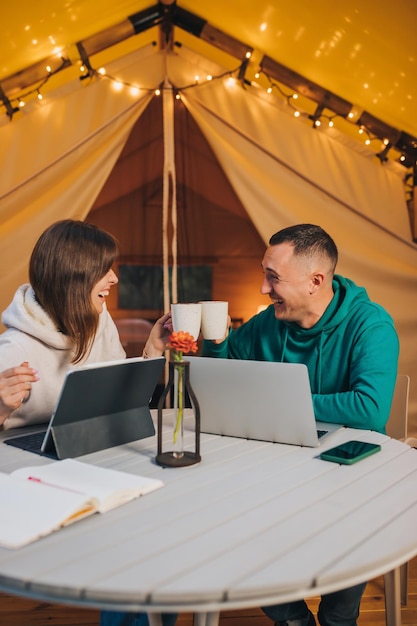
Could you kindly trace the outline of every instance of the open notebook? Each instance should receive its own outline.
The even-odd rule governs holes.
[[[315,421],[308,371],[304,364],[282,363],[201,357],[186,357],[190,362],[190,381],[200,406],[202,432],[312,447],[317,446],[342,426],[329,423]]]
[[[33,452],[60,459],[79,456],[154,435],[155,431],[149,407],[150,401],[163,370],[165,359],[161,357],[153,359],[138,358],[133,358],[82,366],[67,372],[55,410],[46,429],[33,433],[21,434],[5,439],[4,443]]]
[[[47,464],[20,468],[10,474],[0,473],[0,497],[2,504],[2,514],[0,518],[0,546],[8,548],[18,548],[58,529],[95,513],[103,513],[162,487],[164,482],[156,478],[135,475],[112,469],[92,465],[72,459],[66,459]]]

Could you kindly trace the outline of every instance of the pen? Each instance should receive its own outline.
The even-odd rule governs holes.
[[[59,489],[68,491],[79,494],[84,493],[77,490],[69,488],[70,487],[64,487],[60,485],[55,484],[44,481],[38,477],[32,476],[28,476],[28,480],[42,484],[47,486],[52,487]]]

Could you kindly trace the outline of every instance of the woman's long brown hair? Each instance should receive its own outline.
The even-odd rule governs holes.
[[[70,338],[74,345],[73,363],[78,363],[89,353],[98,327],[99,316],[92,303],[91,293],[94,286],[111,268],[118,256],[118,245],[113,236],[93,225],[81,221],[71,220],[62,220],[51,225],[39,238],[32,252],[29,267],[29,278],[37,300],[56,325],[58,330]]]

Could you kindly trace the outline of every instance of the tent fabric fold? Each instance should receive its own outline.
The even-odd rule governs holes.
[[[256,110],[250,95],[234,88],[231,94],[226,82],[209,89],[187,93],[185,103],[207,139],[258,231],[266,243],[271,235],[282,227],[301,222],[319,223],[332,235],[338,245],[340,256],[338,271],[366,287],[371,298],[383,305],[394,318],[400,336],[401,348],[399,372],[409,374],[415,381],[417,375],[415,347],[417,326],[417,246],[411,242],[410,231],[402,183],[398,176],[366,161],[362,155],[327,145],[334,142],[306,127],[301,128],[307,133],[304,140],[298,134],[298,166],[294,155],[285,162],[283,153],[297,136],[288,118],[277,128],[269,115],[270,111],[261,106]],[[416,397],[412,387],[410,399],[410,416],[411,428],[416,428]],[[330,172],[331,176],[317,175],[311,184],[306,175],[318,169],[313,162],[318,162],[323,173]],[[259,126],[252,123],[255,113],[261,119]],[[314,160],[310,167],[306,162],[310,157]],[[318,136],[324,150],[319,150]],[[245,111],[250,122],[245,124]]]
[[[400,372],[411,376],[410,417],[412,435],[417,433],[417,360],[415,356],[417,328],[417,246],[412,242],[403,184],[400,175],[337,141],[333,135],[318,131],[294,118],[275,100],[268,99],[257,87],[245,88],[235,80],[221,78],[181,91],[182,102],[201,130],[247,213],[265,244],[273,233],[283,227],[300,222],[320,223],[334,238],[340,253],[339,271],[367,288],[370,297],[384,306],[394,318],[401,341]],[[0,127],[0,144],[4,163],[0,176],[0,245],[5,275],[0,301],[1,311],[6,307],[18,285],[26,280],[29,255],[38,235],[53,221],[67,217],[82,219],[86,217],[122,151],[132,129],[153,97],[153,90],[167,80],[176,91],[182,85],[191,85],[197,70],[200,74],[205,60],[188,61],[173,51],[167,59],[166,53],[146,49],[125,56],[108,69],[111,75],[129,85],[137,85],[143,89],[134,99],[127,88],[115,93],[112,80],[101,79],[86,85],[75,84],[52,95],[48,104],[34,109],[8,125]],[[167,180],[175,176],[175,167],[170,167]],[[239,237],[233,231],[229,237]]]
[[[7,270],[0,299],[0,309],[4,310],[18,285],[27,280],[28,260],[35,241],[44,229],[54,221],[65,218],[84,219],[117,160],[134,124],[148,104],[154,93],[147,90],[134,98],[129,91],[114,93],[112,81],[102,79],[85,86],[77,81],[50,95],[44,105],[34,108],[22,117],[0,128],[0,138],[3,166],[0,172],[0,240],[3,265]],[[134,57],[115,64],[114,71],[122,71],[128,80],[135,72],[135,64],[145,56],[142,51]],[[159,58],[153,55],[153,68],[150,72],[154,87],[162,73],[162,66]]]

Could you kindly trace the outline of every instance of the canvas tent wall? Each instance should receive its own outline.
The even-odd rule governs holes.
[[[123,149],[135,124],[154,97],[154,89],[165,82],[173,98],[176,91],[181,90],[181,102],[198,125],[236,195],[259,234],[251,240],[266,243],[270,235],[283,226],[299,222],[320,222],[335,238],[340,250],[339,271],[366,287],[371,297],[387,308],[394,318],[401,338],[400,371],[417,381],[415,350],[417,330],[417,246],[412,243],[401,175],[395,168],[375,164],[368,156],[342,144],[335,135],[320,132],[292,118],[278,100],[226,77],[182,90],[180,86],[193,84],[196,71],[208,70],[209,61],[178,52],[158,52],[150,47],[116,61],[108,72],[123,81],[125,86],[138,85],[144,89],[134,97],[127,88],[115,93],[113,80],[96,80],[89,84],[69,84],[50,96],[44,106],[34,106],[24,117],[0,128],[0,146],[6,158],[0,176],[0,241],[5,277],[0,304],[3,310],[18,284],[27,279],[27,261],[34,242],[42,230],[53,221],[65,217],[85,218],[89,212]],[[411,385],[411,425],[417,431],[417,403],[416,384]],[[237,262],[235,282],[245,283]],[[230,238],[237,238],[238,233],[232,232]],[[216,75],[211,66],[209,74]]]

